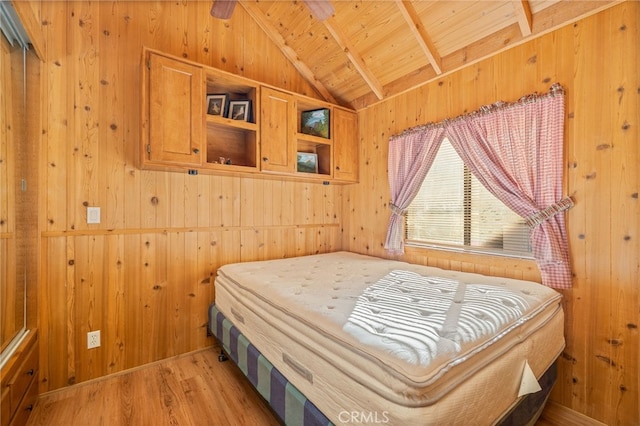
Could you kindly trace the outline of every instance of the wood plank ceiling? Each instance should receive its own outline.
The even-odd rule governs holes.
[[[261,0],[239,0],[240,4],[325,100],[356,109],[360,109],[393,95],[434,79],[528,40],[617,4],[622,0],[573,1],[563,0],[489,0],[473,1],[451,0],[427,1],[379,0],[330,0],[336,12],[323,22],[317,21],[303,2],[298,0],[265,1]]]

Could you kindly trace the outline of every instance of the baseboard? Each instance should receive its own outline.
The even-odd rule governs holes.
[[[540,418],[537,424],[541,426],[550,425],[554,425],[595,426],[606,426],[605,424],[553,401],[548,401]]]

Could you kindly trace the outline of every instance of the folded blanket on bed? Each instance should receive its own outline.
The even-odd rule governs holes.
[[[467,284],[444,278],[423,276],[410,271],[394,270],[366,289],[359,297],[343,329],[365,343],[379,347],[408,362],[418,365],[428,365],[438,356],[460,352],[464,344],[474,342],[483,337],[503,332],[516,325],[529,306],[525,298],[505,288],[478,284]]]

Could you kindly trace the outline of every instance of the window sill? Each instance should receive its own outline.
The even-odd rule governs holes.
[[[494,256],[520,260],[527,261],[535,261],[535,259],[531,253],[522,253],[518,254],[495,251],[490,249],[474,248],[466,248],[458,246],[451,246],[440,244],[421,243],[419,242],[411,241],[409,242],[405,242],[405,247],[410,248],[444,251],[471,255]]]
[[[540,271],[535,260],[489,254],[448,249],[440,247],[411,244],[407,243],[405,247],[405,254],[398,260],[426,265],[448,270],[476,273],[491,276],[499,276],[526,280],[541,283]]]

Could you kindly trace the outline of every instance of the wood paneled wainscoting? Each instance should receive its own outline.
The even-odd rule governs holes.
[[[214,279],[217,268],[226,263],[296,256],[338,250],[340,241],[340,228],[336,223],[318,224],[234,226],[214,228],[191,228],[150,229],[142,231],[89,231],[46,233],[43,239],[43,283],[40,294],[47,302],[41,304],[41,340],[48,343],[41,350],[41,375],[45,389],[51,390],[209,346],[214,342],[207,334],[207,308],[214,300]],[[101,347],[87,350],[87,332],[101,329]],[[314,185],[317,189],[327,190],[322,186]]]

